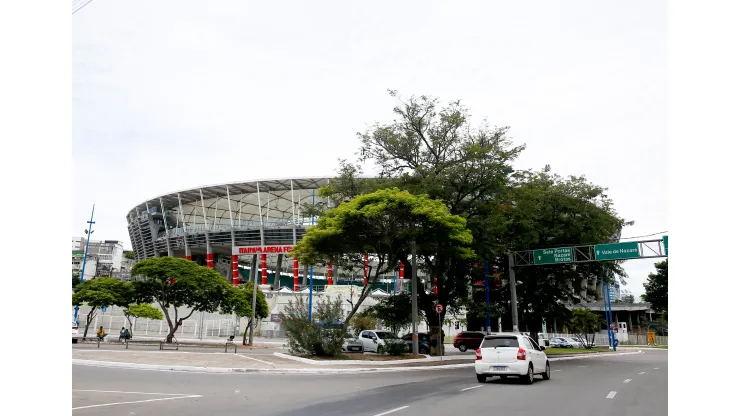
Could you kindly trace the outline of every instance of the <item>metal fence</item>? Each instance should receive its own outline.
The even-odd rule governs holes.
[[[622,345],[647,345],[647,334],[628,334],[626,340],[623,340],[623,336],[618,336],[619,344]],[[597,345],[609,345],[608,335],[604,333],[599,333],[594,335],[594,343]],[[668,336],[656,336],[656,345],[661,345],[668,346]],[[560,333],[558,334],[548,333],[547,338],[549,339],[554,337],[575,338],[574,334],[568,334]],[[592,338],[589,334],[589,340]]]
[[[234,334],[235,321],[231,319],[200,319],[199,313],[195,313],[190,319],[184,321],[175,333],[177,338],[216,338],[227,337]],[[114,338],[119,334],[122,327],[128,328],[129,324],[125,316],[109,314],[99,314],[93,319],[88,332],[88,337],[94,337],[98,327],[102,326],[110,338]],[[169,332],[169,327],[166,320],[133,319],[132,335],[143,337],[165,337]],[[80,336],[83,332],[86,319],[86,314],[79,314]]]

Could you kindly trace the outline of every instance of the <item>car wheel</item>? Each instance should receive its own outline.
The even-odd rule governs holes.
[[[546,364],[546,369],[544,373],[542,373],[542,376],[543,380],[550,380],[550,365],[548,361]]]
[[[506,375],[502,375],[499,377],[503,380],[505,380],[509,377]]]
[[[466,352],[467,350],[467,346],[465,345],[460,345],[458,348],[460,352]]]
[[[419,353],[422,354],[426,355],[430,353],[429,352],[426,348],[421,347],[423,348],[419,348]]]
[[[485,375],[481,375],[477,374],[476,373],[477,381],[481,383],[485,383],[487,378]]]
[[[531,363],[530,363],[528,367],[528,371],[526,375],[522,376],[522,380],[524,384],[528,384],[528,385],[533,383],[534,379],[533,367]]]
[[[78,342],[77,338],[73,338],[72,341],[73,344],[76,344]]]

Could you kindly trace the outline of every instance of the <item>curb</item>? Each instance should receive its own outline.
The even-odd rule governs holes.
[[[474,367],[474,363],[464,364],[455,364],[436,366],[408,367],[378,368],[351,368],[347,369],[341,368],[323,369],[301,368],[270,369],[254,368],[233,368],[211,367],[179,366],[129,363],[73,359],[71,364],[96,367],[118,368],[159,371],[165,371],[203,373],[238,374],[243,373],[282,374],[328,375],[335,374],[351,374],[371,372],[379,373],[442,370]],[[557,357],[549,359],[552,361],[561,361],[591,358],[597,356],[605,357],[603,354],[590,354],[585,356]],[[642,350],[634,352],[608,354],[610,356],[618,356],[642,354]]]
[[[335,361],[317,360],[289,355],[284,353],[274,352],[273,355],[277,357],[312,365],[335,365],[339,364],[346,365],[367,365],[384,366],[398,364],[423,363],[446,361],[451,361],[473,359],[473,357],[465,357],[459,358],[456,356],[451,356],[443,357],[443,361],[436,357],[429,357],[421,359],[407,359],[382,361],[360,360],[347,360]]]
[[[380,373],[393,372],[416,371],[463,368],[472,367],[474,363],[424,367],[369,368],[356,368],[344,369],[340,368],[328,369],[312,369],[296,368],[274,369],[250,368],[231,368],[211,367],[179,366],[157,365],[85,360],[73,359],[71,364],[97,367],[120,368],[159,371],[169,371],[203,373],[216,373],[227,374],[250,373],[283,374],[305,374],[309,375],[336,374],[348,374],[372,372]]]

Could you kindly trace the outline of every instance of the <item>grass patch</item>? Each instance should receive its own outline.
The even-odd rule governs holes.
[[[596,353],[607,352],[611,350],[606,347],[598,347],[590,349],[578,348],[549,348],[545,350],[546,355],[550,356],[557,355],[587,354]]]
[[[352,360],[375,361],[390,361],[410,359],[421,359],[427,357],[423,355],[417,355],[415,356],[410,354],[397,356],[370,354],[341,354],[335,357],[323,357],[304,355],[300,355],[300,357],[305,358],[322,361],[333,361]]]

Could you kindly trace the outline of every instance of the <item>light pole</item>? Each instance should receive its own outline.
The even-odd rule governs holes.
[[[490,299],[490,286],[488,276],[488,260],[484,258],[484,270],[485,290],[486,312],[486,334],[490,334],[491,326],[491,322]]]
[[[518,322],[518,310],[516,288],[516,279],[514,269],[514,255],[510,252],[506,254],[508,254],[509,280],[511,299],[512,329],[513,333],[519,333]]]
[[[95,222],[93,221],[94,211],[95,205],[93,204],[90,220],[86,222],[89,224],[88,229],[84,231],[87,237],[86,240],[85,249],[83,257],[83,263],[80,278],[80,283],[84,282],[84,276],[89,245],[90,238],[93,232],[92,226]],[[79,307],[77,304],[75,307],[74,319],[76,323],[77,322]]]
[[[415,356],[419,354],[418,335],[417,329],[418,321],[417,286],[417,267],[416,244],[416,238],[414,237],[412,241],[411,252],[412,250],[412,279],[411,286],[412,294],[411,292],[412,300],[412,352]]]

